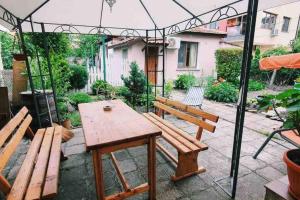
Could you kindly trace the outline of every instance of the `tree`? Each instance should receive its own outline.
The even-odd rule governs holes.
[[[85,67],[84,66],[76,65],[71,65],[70,67],[72,74],[70,78],[70,80],[71,88],[76,89],[80,89],[84,88],[88,81],[88,73]]]
[[[1,55],[3,63],[4,70],[5,69],[10,69],[12,68],[13,50],[13,36],[12,36],[9,34],[4,32],[0,32],[1,51]]]
[[[143,71],[139,69],[139,68],[136,62],[132,62],[130,65],[130,70],[128,78],[123,76],[121,77],[124,83],[124,86],[129,90],[124,94],[123,94],[128,102],[135,108],[136,106],[141,104],[142,97],[147,91],[147,83],[145,75]]]

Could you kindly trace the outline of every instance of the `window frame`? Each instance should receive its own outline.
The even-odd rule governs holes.
[[[281,31],[282,32],[288,33],[289,32],[289,28],[291,20],[291,18],[286,16],[283,16],[283,22],[282,26]],[[285,28],[284,24],[285,26],[285,21],[287,18],[288,22],[286,30],[283,28]]]
[[[197,69],[198,58],[199,42],[189,41],[180,41],[180,47],[181,47],[182,42],[183,44],[184,42],[186,46],[184,56],[184,61],[183,63],[185,64],[181,65],[179,64],[179,60],[180,48],[178,49],[178,54],[177,59],[178,57],[177,64],[177,68],[180,69],[189,69],[193,70]],[[196,57],[195,66],[188,66],[186,65],[187,59],[187,45],[191,45],[189,44],[195,44],[196,46]]]
[[[270,29],[271,31],[274,27],[275,28],[277,20],[278,15],[273,13],[264,11],[265,15],[261,20],[261,28],[266,29]],[[267,22],[269,23],[264,22],[265,19],[271,19],[272,16],[276,17],[275,18],[274,23],[273,23]],[[274,26],[271,26],[272,25]]]

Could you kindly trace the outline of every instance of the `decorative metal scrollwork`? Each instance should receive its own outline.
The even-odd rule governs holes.
[[[106,28],[95,27],[93,28],[89,31],[89,34],[93,34],[106,35],[112,35],[111,31],[110,31]]]
[[[56,27],[53,32],[68,33],[73,33],[80,34],[80,31],[78,29],[71,25],[61,25],[57,27]]]
[[[16,19],[11,13],[6,10],[4,10],[2,18],[3,20],[12,25],[15,26],[17,25]]]
[[[192,19],[188,21],[185,27],[185,31],[186,30],[190,29],[195,28],[202,25],[204,23],[198,18],[192,18]]]
[[[174,25],[170,27],[167,33],[169,34],[167,35],[173,34],[181,31],[180,30],[180,29],[178,25]]]
[[[123,30],[120,34],[120,36],[127,37],[142,37],[140,35],[136,30],[132,29],[127,29]]]
[[[226,6],[221,8],[217,10],[216,10],[212,17],[210,21],[211,22],[226,18],[233,16],[238,15],[238,14],[237,10],[234,7],[230,6]]]

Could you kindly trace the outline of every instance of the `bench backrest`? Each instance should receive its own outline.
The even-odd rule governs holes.
[[[208,123],[210,122],[217,123],[220,117],[202,110],[182,103],[178,101],[172,100],[162,97],[156,97],[156,101],[154,102],[154,106],[161,111],[163,111],[171,114],[177,117],[199,126],[199,128],[196,137],[200,141],[203,130],[204,129],[212,133],[215,131],[216,126],[214,124]]]
[[[11,187],[9,183],[4,177],[2,174],[3,169],[5,168],[11,157],[16,150],[26,132],[31,132],[31,129],[29,129],[29,126],[32,120],[32,118],[30,114],[28,114],[28,110],[25,106],[0,130],[0,190],[6,194],[8,193]]]

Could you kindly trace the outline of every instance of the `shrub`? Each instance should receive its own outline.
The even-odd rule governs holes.
[[[61,120],[63,120],[67,119],[68,111],[67,103],[62,101],[60,102],[58,102],[57,105],[58,113]]]
[[[265,85],[266,87],[265,83],[261,82],[251,79],[249,81],[248,90],[251,91],[259,91],[265,89]]]
[[[228,81],[229,82],[237,82],[240,74],[242,59],[242,49],[238,48],[222,48],[224,49],[220,49],[216,50],[215,54],[216,60],[216,65],[218,78],[222,78]]]
[[[135,108],[135,106],[140,105],[141,105],[141,101],[142,95],[146,93],[147,91],[147,83],[145,75],[143,71],[139,69],[139,68],[136,62],[132,62],[130,65],[130,70],[128,78],[123,76],[121,77],[124,83],[124,85],[127,89],[127,91],[123,90],[124,94],[123,94],[127,101]]]
[[[300,37],[299,37],[293,41],[291,45],[293,53],[300,53]]]
[[[71,124],[74,128],[75,127],[81,126],[81,120],[79,112],[73,112],[68,115],[68,116],[71,122]]]
[[[113,95],[111,94],[115,92],[115,91],[114,87],[107,82],[103,80],[97,80],[92,84],[91,88],[94,95],[99,95],[97,94],[104,95],[110,97]]]
[[[78,93],[73,93],[69,95],[70,103],[75,107],[76,107],[77,110],[78,108],[78,104],[83,103],[88,103],[92,101],[92,99],[88,94],[81,92],[76,92]]]
[[[196,80],[197,80],[195,76],[192,74],[183,74],[179,75],[175,81],[175,88],[179,89],[183,89],[186,90],[190,88],[191,87],[196,84]]]
[[[226,82],[221,82],[223,83],[211,84],[213,83],[208,83],[208,85],[205,91],[205,96],[207,99],[214,100],[220,102],[224,102],[229,103],[236,102],[238,98],[238,92],[236,88],[230,83]]]
[[[87,83],[88,79],[88,73],[85,67],[84,66],[76,65],[71,65],[70,67],[72,74],[70,78],[70,82],[72,90],[73,89],[80,89],[84,88]]]
[[[168,97],[169,97],[174,87],[173,81],[167,81],[167,83],[165,85],[165,96]]]

